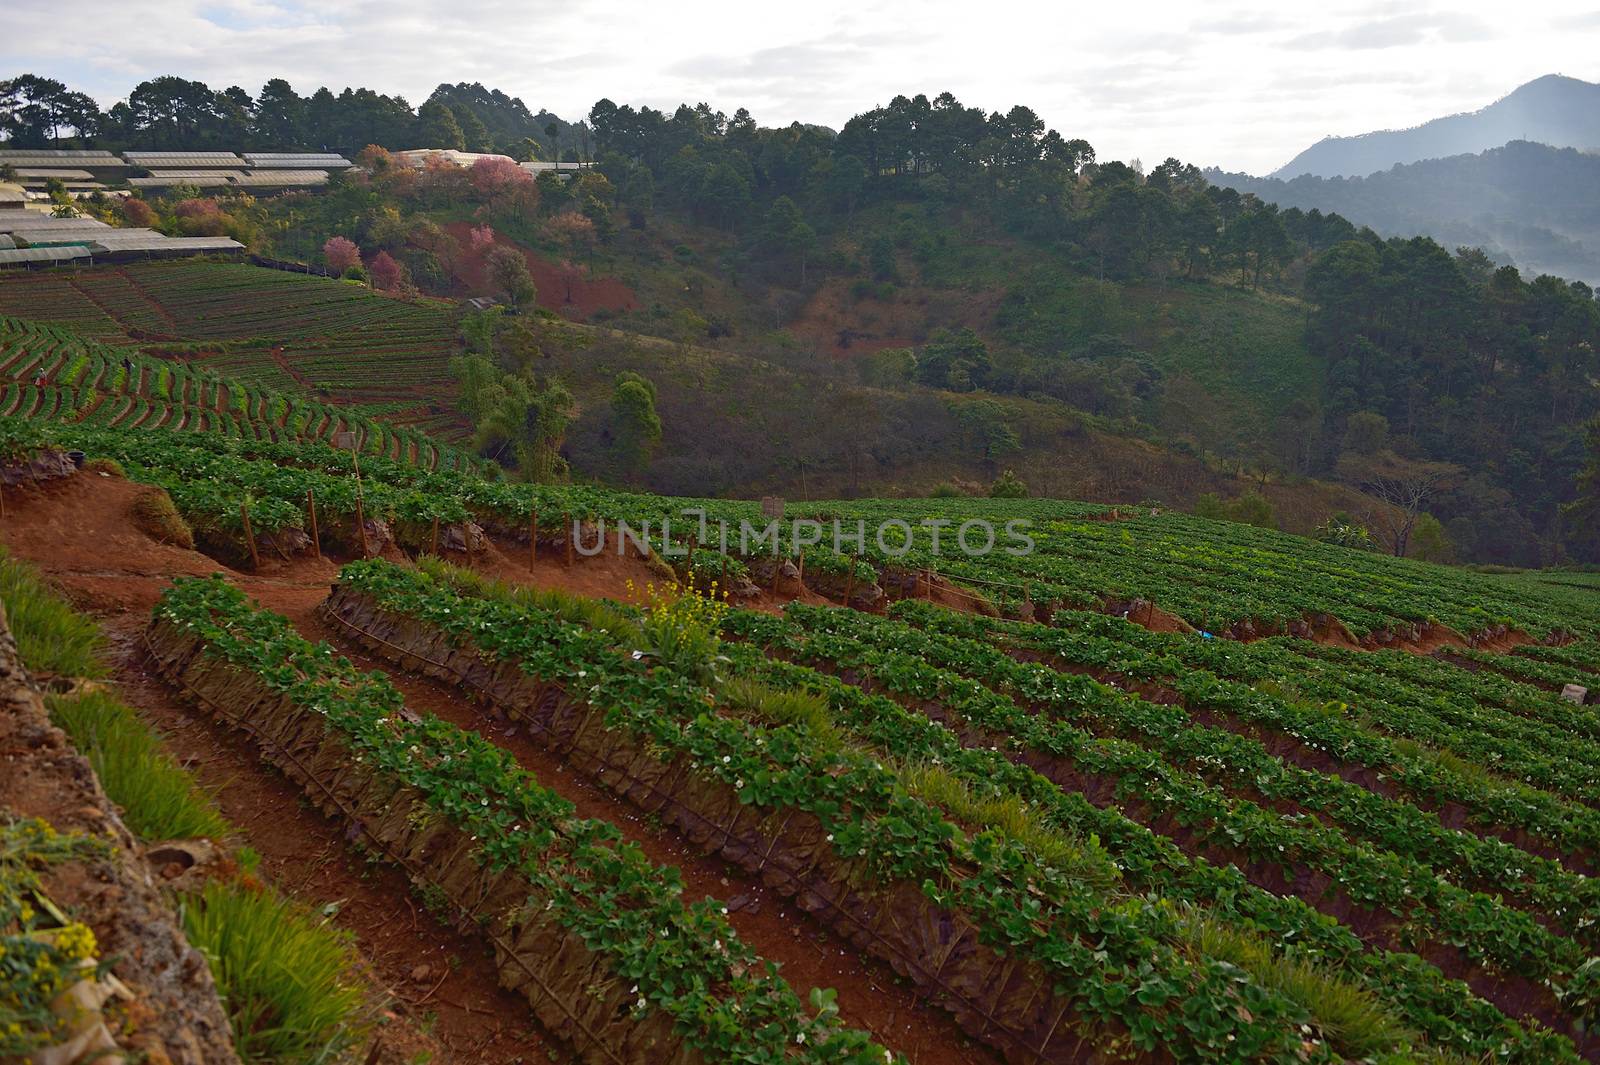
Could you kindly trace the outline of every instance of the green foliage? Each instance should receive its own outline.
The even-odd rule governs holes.
[[[956,331],[939,330],[917,354],[916,376],[919,381],[932,387],[964,392],[982,388],[987,380],[991,366],[988,346],[970,329],[964,327]]]
[[[16,640],[24,666],[34,675],[92,678],[104,677],[107,671],[101,658],[104,642],[98,627],[91,619],[73,610],[46,585],[33,567],[12,557],[0,546],[0,600],[4,605],[9,626]]]
[[[1360,550],[1375,550],[1377,546],[1369,530],[1355,519],[1344,512],[1338,512],[1331,516],[1314,531],[1314,538],[1322,542]]]
[[[1455,560],[1455,550],[1442,524],[1430,513],[1424,512],[1418,515],[1410,540],[1410,555],[1421,560],[1436,563],[1447,563]]]
[[[999,403],[987,398],[962,398],[949,400],[948,408],[960,425],[968,446],[978,449],[986,460],[993,460],[1021,450],[1021,441],[1008,419],[1005,409]]]
[[[487,278],[497,293],[505,297],[511,306],[515,308],[534,303],[537,296],[537,289],[522,253],[515,248],[504,245],[496,245],[486,255],[484,265]]]
[[[218,579],[180,581],[157,606],[157,623],[197,633],[204,656],[242,668],[333,737],[367,753],[372,774],[387,785],[412,789],[420,808],[476,838],[484,862],[527,883],[529,916],[578,934],[613,979],[629,981],[640,997],[633,1018],[661,1010],[707,1060],[763,1060],[780,1058],[837,1065],[874,1065],[894,1059],[862,1033],[841,1027],[824,1010],[812,1016],[789,986],[739,938],[713,900],[686,902],[677,871],[654,865],[611,824],[577,817],[571,804],[541,785],[502,749],[480,736],[429,716],[397,714],[402,698],[380,673],[363,673],[326,647],[301,640],[283,618],[257,610],[235,589]],[[639,722],[654,712],[667,730],[676,726],[658,708],[678,687],[669,679],[649,680],[624,698],[616,685],[636,685],[646,668],[549,615],[517,611],[524,624],[505,625],[498,649],[542,647],[571,663],[583,659],[583,672],[571,676],[576,692]],[[344,569],[342,580],[430,618],[451,602],[463,620],[480,609],[506,611],[504,603],[465,609],[466,602],[427,578],[379,565],[362,564]],[[494,636],[473,624],[478,638]]]
[[[51,1008],[58,997],[80,979],[96,975],[95,953],[99,950],[92,930],[80,922],[57,923],[48,909],[39,908],[37,894],[44,887],[39,873],[46,867],[72,861],[85,861],[104,856],[108,849],[104,840],[73,834],[60,834],[44,820],[15,818],[9,811],[0,810],[0,1058],[21,1060],[33,1052],[64,1041],[71,1033],[71,1017],[58,1017]]]
[[[229,883],[210,881],[200,894],[186,898],[182,913],[185,932],[191,944],[206,956],[231,1023],[236,1047],[242,1061],[305,1065],[333,1060],[359,1042],[363,1029],[351,1021],[362,1009],[364,994],[355,977],[356,956],[348,937],[300,905],[261,886],[244,881]]]
[[[724,591],[712,586],[702,590],[691,583],[682,585],[672,582],[662,585],[650,584],[638,593],[630,586],[630,594],[640,594],[642,601],[642,614],[638,624],[641,640],[640,652],[669,669],[698,683],[713,686],[719,682],[721,667],[726,660],[720,651],[720,626],[728,608]]]
[[[991,498],[1016,499],[1027,498],[1029,494],[1026,484],[1017,477],[1014,471],[1008,468],[991,484],[988,493]]]
[[[911,348],[885,348],[860,357],[857,361],[858,372],[863,383],[882,388],[902,388],[911,381],[917,368],[917,356]]]
[[[133,833],[148,841],[203,837],[219,840],[229,834],[229,827],[211,800],[163,748],[161,738],[115,695],[104,690],[46,698],[51,720],[66,733],[75,748],[87,757],[108,797],[122,810],[124,820]]]
[[[611,400],[616,450],[624,470],[637,474],[647,465],[662,436],[662,423],[655,407],[656,388],[646,377],[626,371],[618,376]]]
[[[1257,492],[1248,491],[1233,499],[1225,501],[1213,493],[1202,494],[1196,501],[1194,512],[1197,517],[1234,522],[1265,528],[1277,528],[1277,523],[1273,508],[1269,500]]]
[[[460,403],[463,412],[473,421],[476,428],[475,445],[481,453],[504,463],[513,463],[525,479],[543,483],[565,476],[567,466],[558,453],[574,411],[574,399],[558,379],[550,378],[541,383],[531,373],[503,374],[483,355],[467,355],[451,360],[451,369],[461,383]]]

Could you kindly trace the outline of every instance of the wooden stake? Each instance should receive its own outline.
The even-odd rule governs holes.
[[[727,595],[728,563],[728,555],[724,552],[721,556],[721,572],[719,590],[723,595]]]
[[[537,563],[537,534],[538,530],[537,515],[537,508],[532,508],[530,515],[530,569]]]
[[[804,555],[802,551],[797,558],[797,568],[798,572],[797,583],[798,583],[797,594],[804,590]]]
[[[363,502],[359,491],[356,500],[356,524],[358,532],[361,558],[366,559],[369,553],[369,547],[365,531]]]
[[[256,543],[249,518],[246,504],[241,501],[240,510],[244,534],[251,558],[253,569],[259,569],[259,557]]]
[[[849,608],[852,599],[855,582],[856,570],[855,560],[854,556],[850,556],[847,561],[849,567],[844,605]]]
[[[315,557],[319,559],[323,556],[320,547],[320,538],[314,494],[314,490],[308,488],[307,495],[307,503],[314,549]]]
[[[566,541],[566,566],[571,567],[575,562],[575,541],[577,533],[572,521],[570,512],[565,515],[565,524],[567,532]]]
[[[0,484],[0,520],[3,520],[5,516],[5,508],[3,484]]]

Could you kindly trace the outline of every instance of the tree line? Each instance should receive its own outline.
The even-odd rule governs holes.
[[[217,90],[200,81],[165,75],[138,83],[125,99],[104,110],[90,97],[52,78],[25,74],[0,82],[0,142],[10,148],[59,148],[96,147],[126,150],[190,150],[335,151],[353,154],[371,143],[394,150],[429,147],[511,155],[515,159],[579,159],[589,151],[588,130],[543,111],[534,114],[521,100],[475,83],[442,84],[415,110],[405,97],[385,95],[366,88],[346,88],[337,93],[325,86],[303,97],[283,78],[270,79],[254,97],[239,85]]]

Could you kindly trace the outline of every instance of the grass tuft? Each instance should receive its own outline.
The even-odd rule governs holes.
[[[351,977],[355,962],[346,936],[322,919],[275,892],[245,881],[212,882],[185,902],[182,919],[190,942],[210,960],[215,981],[233,1028],[235,1045],[243,1062],[271,1062],[280,1065],[316,1065],[334,1061],[360,1041],[363,1026],[351,1020],[360,1016],[364,1000],[362,989]]]
[[[153,488],[142,492],[131,508],[131,519],[134,527],[160,543],[171,544],[186,549],[194,549],[193,531],[182,517],[167,492],[159,488]]]
[[[230,828],[211,800],[190,775],[162,747],[160,736],[137,717],[133,710],[109,692],[97,691],[46,698],[51,720],[67,734],[76,748],[88,758],[109,798],[123,809],[123,818],[130,830],[145,840],[203,837],[221,840]]]
[[[100,679],[107,672],[99,654],[103,648],[103,639],[97,625],[90,619],[74,611],[46,584],[33,567],[11,557],[0,547],[0,596],[24,666],[36,676],[49,675]]]
[[[432,556],[424,555],[418,559],[417,566],[431,578],[465,595],[500,601],[515,606],[551,612],[567,621],[605,632],[619,642],[637,646],[641,639],[639,624],[634,614],[609,600],[588,598],[556,589],[545,589],[511,584],[444,561]]]
[[[1307,962],[1281,956],[1268,943],[1196,912],[1186,920],[1190,946],[1202,955],[1236,965],[1250,975],[1252,982],[1281,994],[1305,1008],[1322,1035],[1348,1058],[1366,1059],[1415,1047],[1422,1042],[1372,993]],[[1447,1061],[1449,1057],[1416,1051],[1419,1056],[1410,1060]]]

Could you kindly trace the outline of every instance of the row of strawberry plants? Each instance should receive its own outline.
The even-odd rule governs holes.
[[[1332,1051],[1323,1042],[1300,1035],[1306,1012],[1278,994],[1244,980],[1233,966],[1173,949],[1180,919],[1170,909],[1094,888],[1077,875],[1068,876],[993,828],[964,833],[933,806],[910,795],[890,768],[854,748],[823,749],[802,723],[768,728],[736,714],[717,713],[714,694],[693,678],[546,611],[462,594],[428,577],[387,564],[370,562],[344,566],[339,586],[363,597],[385,616],[422,624],[417,638],[439,647],[439,635],[464,652],[513,667],[518,675],[559,686],[603,713],[609,743],[636,744],[736,792],[738,803],[756,808],[763,824],[779,824],[782,812],[810,814],[827,834],[823,847],[837,863],[835,875],[875,898],[899,884],[918,885],[929,903],[975,921],[985,943],[1038,965],[1077,1013],[1101,1024],[1125,1027],[1135,1046],[1147,1052],[1160,1048],[1180,1060],[1328,1060]],[[500,687],[476,669],[486,692]]]
[[[1116,804],[1094,805],[1078,790],[1066,789],[980,738],[965,738],[950,727],[900,703],[799,663],[810,662],[837,669],[827,643],[767,615],[736,611],[728,616],[727,630],[743,641],[727,648],[734,673],[825,697],[835,725],[904,764],[927,764],[956,773],[980,794],[1017,797],[1041,824],[1098,840],[1121,871],[1128,890],[1149,893],[1181,907],[1190,906],[1247,938],[1260,935],[1275,941],[1285,963],[1306,965],[1334,980],[1350,980],[1437,1046],[1474,1057],[1505,1062],[1577,1061],[1571,1042],[1536,1022],[1518,1023],[1416,955],[1367,948],[1352,931],[1293,896],[1276,895],[1251,883],[1237,868],[1190,855],[1170,840],[1125,815]]]
[[[787,612],[795,625],[856,637],[866,646],[892,649],[978,680],[998,694],[1012,694],[1019,702],[1088,724],[1098,734],[1114,735],[1161,754],[1167,763],[1250,800],[1262,812],[1287,802],[1295,812],[1283,820],[1290,830],[1275,843],[1279,851],[1315,866],[1354,873],[1363,868],[1402,881],[1401,894],[1418,902],[1432,895],[1430,881],[1440,878],[1504,892],[1573,935],[1587,940],[1600,912],[1600,884],[1505,843],[1445,828],[1436,817],[1406,803],[1392,800],[1332,775],[1287,764],[1272,755],[1259,741],[1226,730],[1197,725],[1183,707],[1159,705],[1048,666],[1018,661],[987,642],[945,635],[862,614],[795,604]],[[1305,812],[1313,812],[1343,832],[1300,826]],[[1388,855],[1416,863],[1405,871],[1382,867]],[[1464,906],[1464,900],[1440,896],[1438,904]]]
[[[1090,669],[1118,683],[1155,684],[1176,692],[1190,711],[1218,713],[1248,726],[1291,737],[1307,751],[1324,753],[1341,764],[1367,772],[1426,809],[1452,804],[1464,810],[1481,832],[1506,827],[1553,844],[1564,851],[1587,850],[1600,855],[1600,813],[1514,780],[1498,779],[1479,770],[1467,772],[1430,750],[1399,743],[1326,705],[1285,698],[1274,690],[1294,683],[1293,674],[1282,668],[1260,688],[1213,673],[1205,664],[1215,659],[1280,659],[1283,653],[1272,643],[1229,645],[1153,633],[1120,619],[1091,614],[1060,614],[1054,626],[960,614],[911,600],[894,605],[891,614],[918,627],[1050,656],[1068,667]]]
[[[1506,732],[1503,712],[1477,705],[1470,697],[1455,697],[1400,682],[1377,671],[1403,668],[1428,660],[1400,652],[1365,652],[1325,647],[1300,640],[1273,639],[1246,644],[1151,632],[1117,619],[1091,613],[1062,611],[1054,616],[1055,627],[1113,637],[1152,654],[1169,655],[1188,668],[1269,691],[1293,691],[1297,701],[1321,703],[1332,717],[1347,717],[1356,728],[1343,734],[1355,743],[1362,731],[1375,734],[1367,741],[1376,758],[1402,752],[1393,739],[1427,745],[1488,772],[1498,797],[1489,801],[1504,801],[1507,823],[1522,824],[1520,818],[1540,816],[1535,807],[1551,808],[1545,793],[1593,806],[1600,803],[1600,792],[1587,766],[1564,758],[1565,744],[1546,737],[1532,742]],[[1431,788],[1432,769],[1411,779],[1408,786]],[[1461,671],[1461,685],[1470,688],[1474,678]],[[1530,788],[1519,796],[1501,786]],[[1395,765],[1413,764],[1407,757],[1397,757]]]
[[[1585,1016],[1591,998],[1600,1001],[1600,966],[1587,966],[1588,954],[1575,942],[1550,933],[1534,919],[1486,895],[1465,892],[1414,861],[1354,844],[1312,822],[1286,819],[1251,802],[1233,798],[1201,776],[1166,763],[1152,748],[1098,735],[1071,722],[1078,717],[1128,720],[1136,710],[1124,696],[1079,677],[1035,675],[1022,681],[1024,697],[1050,712],[1036,714],[978,682],[928,664],[929,648],[920,647],[915,655],[899,649],[914,640],[880,647],[838,631],[811,630],[813,638],[833,640],[831,658],[849,668],[868,670],[876,680],[913,698],[961,701],[963,719],[1002,738],[1020,758],[1032,752],[1072,764],[1076,772],[1114,784],[1117,795],[1136,796],[1158,820],[1170,820],[1207,842],[1240,853],[1265,877],[1267,868],[1301,865],[1320,873],[1353,904],[1392,915],[1392,921],[1374,926],[1373,934],[1410,936],[1459,948],[1481,976],[1494,984],[1490,996],[1503,1001],[1547,987],[1574,1018]],[[963,668],[989,665],[980,658],[986,644],[965,649]],[[828,611],[835,626],[849,630],[853,612]],[[1160,714],[1152,705],[1147,718]],[[1494,974],[1514,974],[1506,981]]]
[[[1497,704],[1511,710],[1549,718],[1561,725],[1600,740],[1600,723],[1593,715],[1554,695],[1572,683],[1591,691],[1600,692],[1600,673],[1592,672],[1593,665],[1586,668],[1529,655],[1496,653],[1472,649],[1451,652],[1455,657],[1489,669],[1508,678],[1508,684],[1497,688]]]
[[[653,865],[609,823],[575,817],[575,809],[488,740],[431,716],[420,717],[404,709],[400,694],[380,675],[359,671],[325,645],[312,645],[297,635],[283,618],[259,609],[220,578],[180,580],[155,606],[151,641],[158,658],[178,677],[194,676],[185,663],[194,653],[244,672],[299,716],[291,723],[275,722],[277,736],[292,735],[298,742],[286,746],[306,755],[305,727],[332,738],[397,804],[409,793],[421,801],[407,821],[441,819],[475,843],[473,860],[490,875],[511,875],[524,897],[507,899],[509,912],[484,915],[497,924],[556,922],[606,962],[614,986],[590,988],[618,1010],[607,1021],[662,1035],[662,1026],[649,1023],[652,1013],[669,1017],[672,1032],[711,1061],[821,1062],[877,1065],[895,1058],[863,1034],[837,1025],[829,1008],[812,1017],[790,987],[739,938],[712,900],[686,904],[677,870]],[[222,708],[265,722],[273,707],[259,696],[248,706]],[[472,906],[481,898],[465,892],[455,903]],[[361,793],[347,778],[341,790],[347,796]]]
[[[1470,648],[1450,647],[1430,656],[1388,653],[1360,657],[1364,672],[1379,675],[1417,688],[1505,711],[1506,724],[1526,736],[1528,729],[1553,730],[1582,737],[1583,747],[1578,751],[1586,761],[1600,760],[1600,730],[1591,714],[1528,682],[1512,675],[1522,668],[1523,656],[1508,656]],[[1305,648],[1303,653],[1319,662],[1349,662],[1336,651],[1330,654],[1320,649]],[[1535,668],[1546,682],[1559,689],[1565,672],[1543,673]],[[1462,668],[1462,663],[1482,665],[1490,669]]]
[[[1296,642],[1291,649],[1298,688],[1309,693],[1354,704],[1384,721],[1410,719],[1406,724],[1413,729],[1434,729],[1438,742],[1496,772],[1511,774],[1538,786],[1600,807],[1600,745],[1555,725],[1510,713],[1476,697],[1474,692],[1493,683],[1490,674],[1472,673],[1421,656],[1396,654],[1376,658],[1362,653]],[[1461,678],[1454,686],[1442,685],[1425,675],[1437,669],[1451,670]]]
[[[264,422],[258,431],[304,440],[321,426],[329,432],[341,419],[364,432],[366,450],[407,463],[415,455],[431,467],[445,451],[411,428],[386,425],[362,414],[320,404],[298,396],[262,389],[249,383],[230,382],[207,370],[131,352],[119,352],[16,320],[0,318],[0,335],[9,332],[31,340],[40,349],[37,358],[18,360],[16,378],[32,377],[35,369],[51,361],[62,366],[53,379],[70,384],[105,379],[105,393],[115,395],[127,389],[146,389],[154,399],[203,408],[220,407],[223,394],[228,394],[233,414],[241,420]],[[471,461],[455,455],[452,465],[468,465]],[[25,363],[30,372],[20,371]]]

